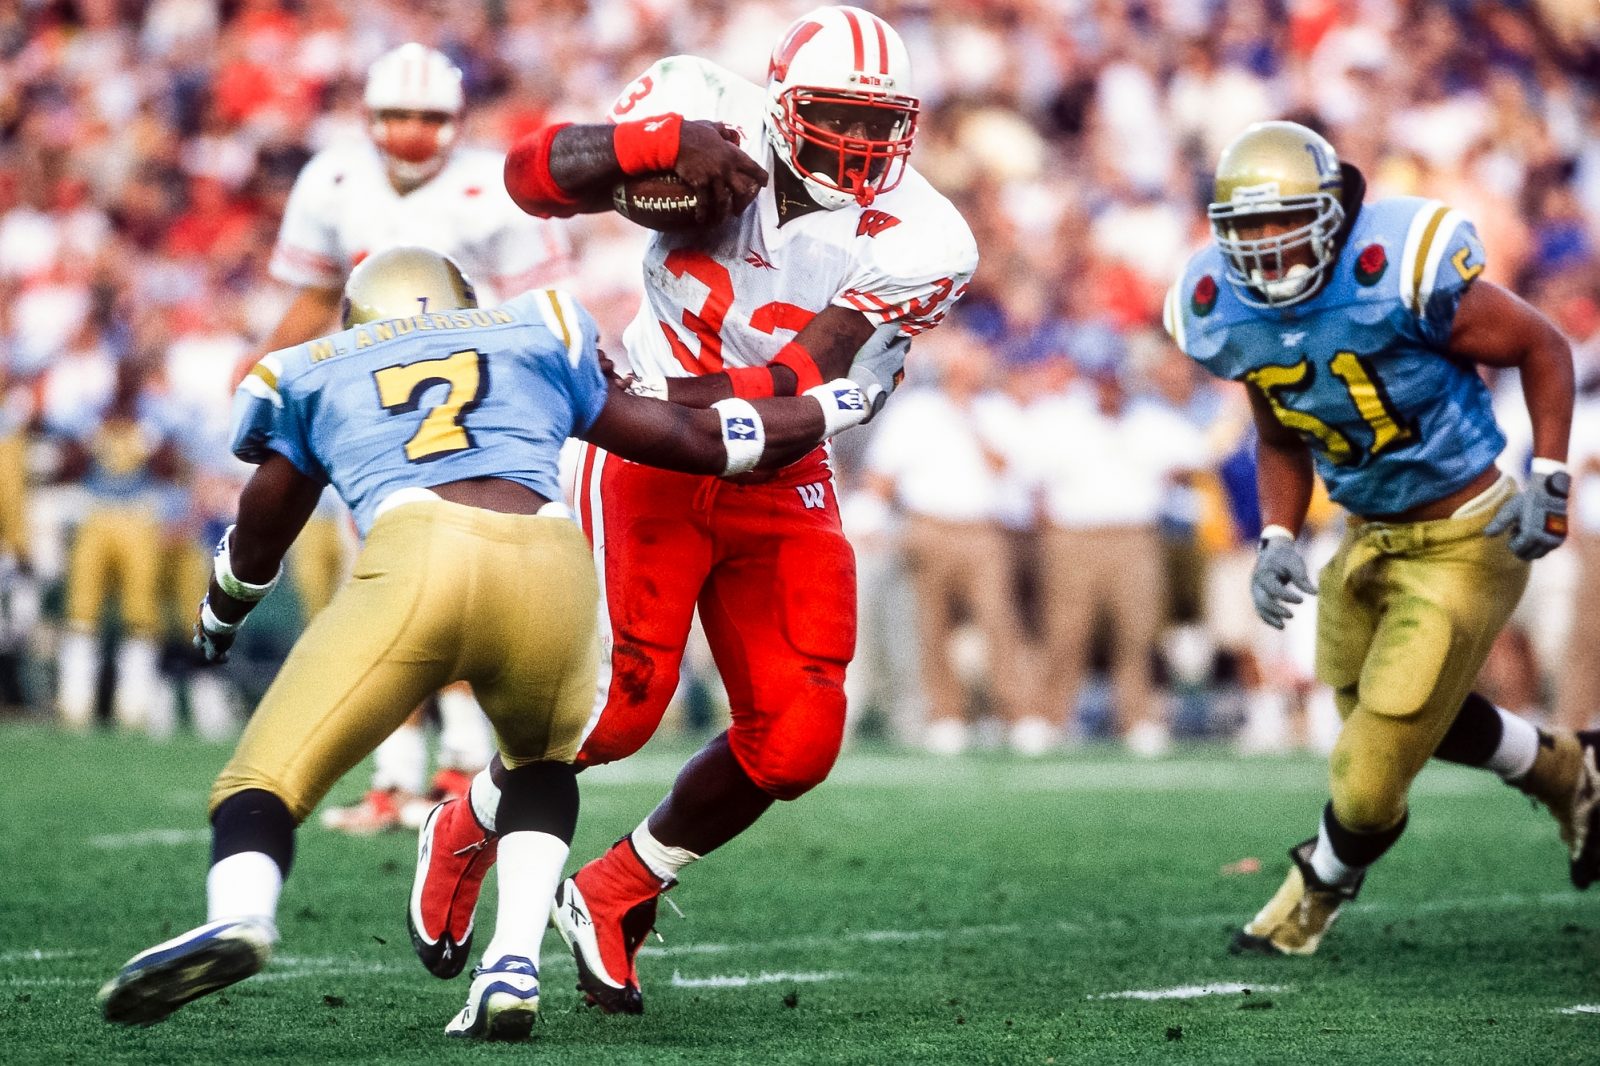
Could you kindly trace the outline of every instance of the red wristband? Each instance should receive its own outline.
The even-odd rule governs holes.
[[[734,397],[749,400],[771,397],[776,395],[771,371],[765,366],[735,368],[725,371],[730,381]]]
[[[541,217],[571,217],[578,200],[556,183],[549,170],[549,156],[554,136],[571,123],[561,123],[535,130],[515,143],[506,157],[503,174],[505,186],[513,201],[525,212]]]
[[[619,167],[627,176],[670,170],[677,162],[683,118],[677,114],[667,114],[647,119],[616,124],[614,131],[613,146]]]
[[[800,395],[809,389],[824,383],[824,379],[819,368],[806,348],[797,341],[785,345],[773,360],[771,364],[787,367],[796,374],[797,381],[794,395]]]

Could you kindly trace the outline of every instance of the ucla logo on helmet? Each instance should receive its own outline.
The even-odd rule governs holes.
[[[1218,295],[1218,287],[1213,277],[1208,274],[1201,277],[1196,284],[1191,297],[1191,310],[1196,316],[1203,317],[1212,312],[1215,308]]]
[[[1354,268],[1355,277],[1359,284],[1370,287],[1378,282],[1386,271],[1388,264],[1387,255],[1382,245],[1374,243],[1366,247],[1357,258]]]

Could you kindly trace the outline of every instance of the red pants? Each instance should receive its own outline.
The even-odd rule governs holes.
[[[845,718],[844,676],[856,642],[855,556],[842,531],[832,479],[821,449],[763,482],[751,484],[657,470],[584,446],[575,496],[579,518],[594,547],[602,594],[602,656],[596,712],[577,760],[580,767],[619,760],[638,750],[654,733],[678,684],[681,658],[696,605],[731,702],[730,748],[756,786],[779,799],[794,798],[823,781],[838,755]]]

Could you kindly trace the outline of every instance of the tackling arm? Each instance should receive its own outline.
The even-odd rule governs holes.
[[[613,387],[602,410],[588,430],[578,436],[624,458],[662,468],[703,475],[726,475],[779,468],[804,456],[824,439],[862,422],[869,408],[862,393],[850,381],[838,380],[817,387],[800,397],[767,399],[753,402],[736,399],[722,400],[714,410],[697,409],[643,397]]]

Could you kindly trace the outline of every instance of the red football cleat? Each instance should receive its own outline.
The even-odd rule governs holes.
[[[588,863],[558,887],[551,921],[573,953],[579,975],[578,989],[585,993],[587,1001],[608,1013],[643,1014],[643,1006],[636,965],[637,952],[654,926],[659,896],[677,882],[660,880],[640,859],[629,838],[624,838],[599,858]]]
[[[497,838],[480,827],[467,800],[454,798],[438,805],[430,812],[419,833],[417,866],[406,920],[414,949],[425,967],[437,977],[449,979],[460,973],[469,960],[474,914],[484,876],[493,865],[497,850]]]
[[[320,822],[325,828],[353,835],[364,836],[402,828],[401,810],[411,799],[409,794],[394,790],[371,789],[357,804],[345,807],[328,808],[321,811]]]

